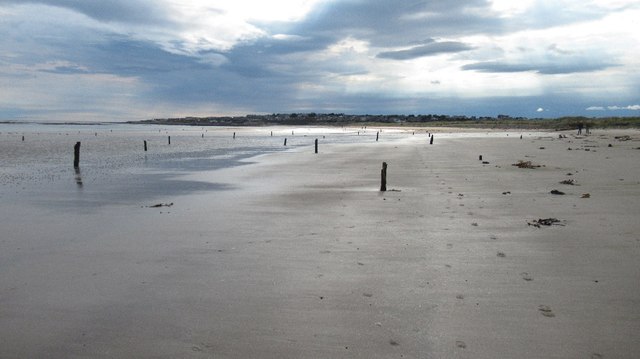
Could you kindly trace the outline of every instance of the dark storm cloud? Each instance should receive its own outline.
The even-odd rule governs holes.
[[[567,74],[576,73],[593,72],[603,70],[615,66],[616,64],[587,62],[580,61],[559,63],[530,64],[514,63],[506,63],[495,61],[490,62],[480,62],[462,66],[462,70],[475,71],[487,73],[506,73],[533,72],[546,75]]]
[[[429,56],[433,56],[445,53],[454,53],[466,51],[473,49],[474,48],[461,42],[447,41],[442,42],[432,42],[425,45],[417,46],[404,50],[380,52],[376,57],[380,58],[399,60],[409,60],[411,59]]]
[[[414,45],[427,38],[482,33],[496,33],[501,31],[503,21],[490,11],[490,4],[484,0],[465,0],[450,2],[432,0],[424,1],[393,1],[383,0],[361,1],[351,1],[332,2],[321,6],[302,23],[291,29],[294,33],[306,36],[327,36],[338,38],[349,36],[369,40],[372,45],[381,47]]]
[[[39,4],[69,9],[83,14],[99,21],[108,22],[116,22],[142,24],[146,24],[167,22],[169,13],[152,0],[0,0],[0,5],[7,4],[25,5],[26,4]]]

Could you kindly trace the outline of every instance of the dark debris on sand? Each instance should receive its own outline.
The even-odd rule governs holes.
[[[555,218],[550,218],[542,219],[543,218],[535,220],[526,223],[530,226],[533,226],[539,228],[541,228],[541,226],[547,226],[558,225],[563,226],[565,225],[561,223],[561,221]]]
[[[531,162],[532,161],[526,161],[520,160],[516,163],[511,165],[516,167],[521,168],[533,169],[541,167],[540,165],[536,165]]]
[[[171,207],[172,205],[173,207],[173,202],[171,203],[160,203],[148,206],[146,207],[151,208],[170,207]]]

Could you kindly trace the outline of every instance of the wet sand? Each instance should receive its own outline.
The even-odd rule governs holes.
[[[0,262],[0,357],[314,358],[635,358],[640,351],[640,166],[640,131],[594,131],[593,135],[577,138],[571,133],[530,134],[517,132],[479,133],[451,137],[437,132],[432,146],[423,132],[400,140],[321,146],[317,155],[310,146],[258,157],[248,165],[185,175],[177,179],[213,185],[216,190],[163,197],[152,203],[135,201],[69,212],[46,206],[4,203],[0,208],[2,232]],[[388,162],[387,192],[379,192],[381,162]],[[538,228],[536,219],[558,218],[558,224]],[[541,166],[533,169],[511,166],[520,160]],[[628,134],[628,142],[614,138]],[[149,208],[156,203],[174,205]]]

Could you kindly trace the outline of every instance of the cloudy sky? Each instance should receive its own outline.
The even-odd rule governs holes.
[[[164,117],[286,112],[314,112],[490,115],[505,114],[530,117],[552,117],[568,115],[605,116],[640,115],[640,1],[634,0],[251,0],[0,0],[0,120],[33,120],[116,121]]]

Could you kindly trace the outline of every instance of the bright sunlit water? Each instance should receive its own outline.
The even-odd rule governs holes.
[[[331,143],[375,142],[377,129],[261,127],[235,128],[112,124],[86,125],[0,124],[0,198],[13,200],[27,200],[39,203],[83,207],[104,204],[122,204],[149,201],[161,195],[176,195],[193,192],[226,189],[223,184],[180,180],[177,176],[198,171],[207,171],[250,163],[250,158],[261,154],[289,150],[313,150],[314,140],[318,138],[320,146]],[[76,142],[81,142],[79,170],[73,168],[73,147]],[[401,131],[383,130],[385,141],[408,135]],[[148,151],[143,150],[146,139]]]

